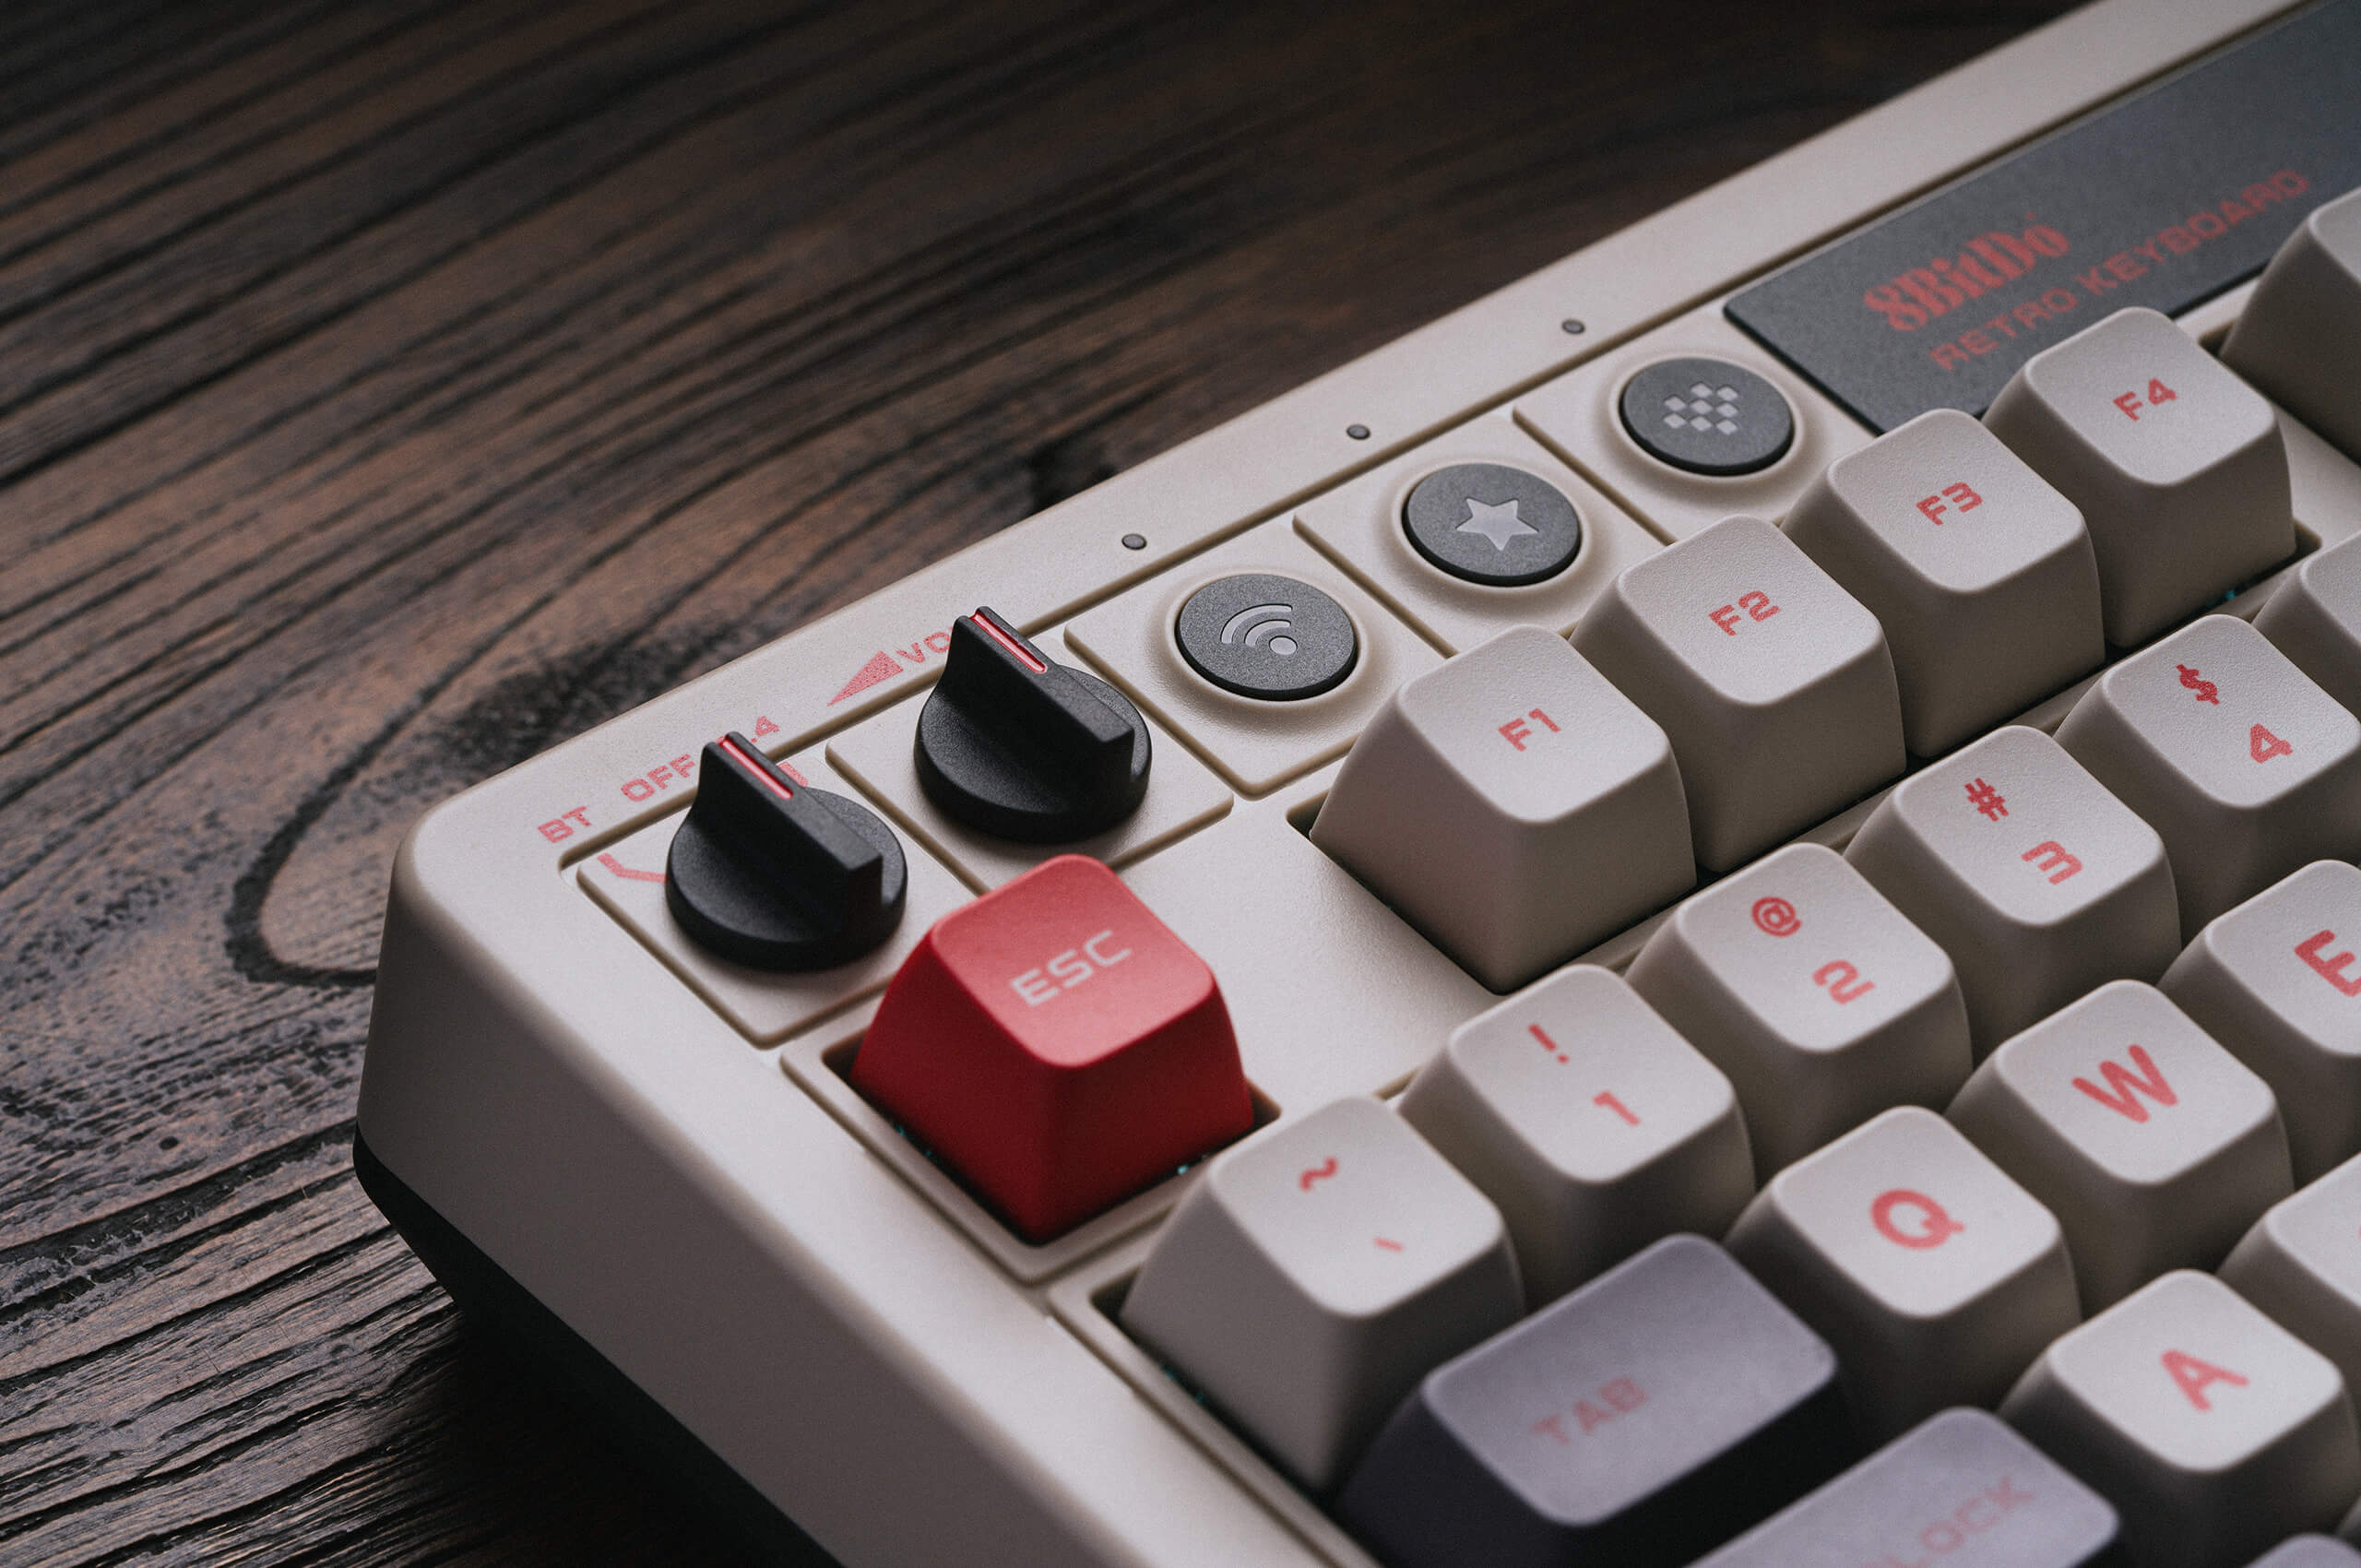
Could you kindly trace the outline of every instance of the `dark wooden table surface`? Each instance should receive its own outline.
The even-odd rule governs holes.
[[[729,1543],[475,1336],[356,1187],[349,1154],[386,865],[399,834],[423,806],[2011,36],[2058,7],[1939,0],[1529,0],[1505,5],[802,5],[791,0],[11,0],[0,12],[0,1530],[6,1563],[728,1562]]]

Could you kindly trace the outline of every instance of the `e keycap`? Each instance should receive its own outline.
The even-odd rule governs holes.
[[[1713,476],[1736,476],[1760,471],[1786,454],[1795,438],[1795,419],[1785,396],[1766,379],[1738,364],[1708,357],[1667,360],[1642,369],[1623,386],[1619,408],[1628,434],[1650,457],[1681,470]]]
[[[1472,463],[1453,465],[1427,476],[1411,490],[1403,508],[1406,538],[1422,558],[1453,576],[1485,587],[1515,587],[1541,582],[1563,571],[1579,553],[1584,530],[1573,504],[1564,493],[1540,477],[1503,464]]]
[[[1349,615],[1330,594],[1299,580],[1270,574],[1243,574],[1217,579],[1194,592],[1182,606],[1175,627],[1179,647],[1191,668],[1216,685],[1239,695],[1268,701],[1294,701],[1316,696],[1335,687],[1352,671],[1358,656],[1358,640]]]

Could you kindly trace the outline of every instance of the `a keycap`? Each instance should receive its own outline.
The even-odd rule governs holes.
[[[1877,616],[1884,629],[1897,673],[1906,745],[1917,756],[1938,756],[2099,666],[2105,653],[2096,560],[2079,510],[1977,422],[1954,409],[1929,411],[1829,466],[1783,522],[1786,536]]]
[[[2352,539],[2316,552],[2281,580],[2254,620],[2255,627],[2308,676],[2348,711],[2361,711],[2361,539]]]
[[[1686,1230],[1719,1235],[1754,1193],[1753,1169],[1744,1122],[1729,1082],[1612,971],[1584,964],[1561,969],[1465,1024],[1413,1081],[1399,1101],[1399,1112],[1497,1204],[1512,1235],[1530,1304],[1542,1305],[1666,1234]]]
[[[1972,1065],[1966,1016],[1951,959],[1841,857],[1819,844],[1787,847],[1685,901],[1655,931],[1628,971],[1632,987],[1731,1079],[1744,1109],[1759,1175],[1763,1177],[1893,1105],[1910,1103],[1941,1108],[1964,1082]]]
[[[1492,1205],[1401,1120],[1373,1100],[1358,1097],[1335,1102],[1214,1159],[1169,1221],[1121,1308],[1122,1323],[1310,1490],[1323,1492],[1337,1483],[1392,1410],[1430,1368],[1512,1323],[1522,1311],[1522,1290],[1503,1225]]]
[[[2361,1551],[2333,1538],[2314,1534],[2307,1534],[2288,1539],[2253,1562],[2248,1568],[2361,1568]]]
[[[2180,947],[2178,911],[2168,862],[2156,832],[2101,786],[2050,738],[2032,729],[2010,726],[1909,778],[1880,803],[1845,850],[1847,861],[1950,956],[1958,971],[1977,1054],[2107,980],[2159,978]]]
[[[2107,985],[2005,1043],[1978,1068],[1948,1112],[1952,1123],[2056,1214],[2066,1232],[2085,1313],[2097,1313],[2169,1268],[2214,1266],[2258,1216],[2292,1189],[2284,1134],[2269,1088],[2150,985],[2123,980]]]
[[[1778,1173],[1750,1206],[1727,1237],[1730,1252],[1837,1349],[1845,1392],[1857,1429],[1870,1441],[1892,1437],[1949,1405],[1995,1406],[2048,1341],[2081,1321],[2075,1277],[2059,1225],[2048,1210],[1935,1112],[1910,1106],[1889,1111]]]
[[[2361,189],[2315,208],[2272,257],[2222,350],[2224,362],[2302,422],[2355,457],[2361,460],[2361,393],[2355,386],[2352,368],[2361,363]]]
[[[2309,865],[2210,922],[2175,962],[2159,987],[2200,1026],[2258,1074],[2272,1087],[2285,1123],[2296,1181],[2309,1182],[2361,1150],[2361,869],[2339,861]]]
[[[2338,1365],[2349,1389],[2361,1388],[2361,1158],[2338,1167],[2272,1206],[2248,1232],[2220,1268],[2221,1277],[2245,1298]]]
[[[1020,1234],[1036,1241],[1053,1235],[1248,1129],[1254,1114],[1228,1012],[1211,969],[1097,861],[1062,855],[937,921],[895,976],[860,1045],[849,1075],[854,1086],[980,1194]]]
[[[1818,1491],[1700,1562],[1698,1568],[2119,1568],[2118,1522],[2113,1507],[1991,1414],[1964,1408],[1935,1415]]]
[[[1538,627],[1514,627],[1397,688],[1357,741],[1312,826],[1311,837],[1494,991],[1510,990],[1678,897],[1695,878],[1680,776],[1664,731],[1560,638]]]
[[[2186,1271],[2170,1274],[2056,1341],[2026,1373],[2002,1407],[2001,1416],[2117,1506],[2133,1561],[2145,1568],[2234,1568],[2292,1532],[2332,1526],[2361,1487],[2361,1447],[2353,1409],[2335,1368],[2213,1277]]]
[[[1680,1564],[1838,1471],[1854,1453],[1828,1347],[1714,1244],[1691,1235],[1667,1239],[1510,1330],[1434,1371],[1392,1418],[1340,1498],[1339,1516],[1390,1568],[1456,1568],[1460,1564],[1596,1564],[1629,1568]]]
[[[2184,934],[2192,936],[2208,920],[2315,859],[2361,852],[2361,722],[2323,693],[2249,624],[2232,616],[2206,616],[2108,670],[2074,707],[2058,733],[2060,745],[2161,835],[2172,865]]]
[[[2294,552],[2295,540],[2285,452],[2271,406],[2161,315],[2135,307],[2122,310],[2027,362],[1996,398],[1984,419],[1988,428],[2081,509],[2095,548],[2106,632],[2109,642],[2131,647]]]
[[[1902,771],[1904,758],[1894,669],[1878,620],[1767,522],[1733,517],[1626,570],[1576,626],[1573,645],[1669,735],[1688,798],[1697,860],[1710,870],[1726,871],[1859,798]]]

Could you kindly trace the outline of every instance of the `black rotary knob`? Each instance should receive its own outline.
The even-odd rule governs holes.
[[[983,607],[954,623],[944,672],[920,713],[915,742],[915,766],[924,793],[944,814],[984,833],[1025,842],[1069,842],[1106,830],[1132,814],[1145,792],[1151,760],[1151,739],[1137,708],[1108,683],[1077,670],[1052,662],[994,612]]]
[[[793,780],[743,735],[734,732],[703,748],[696,799],[672,840],[667,864],[666,900],[673,918],[700,944],[732,962],[773,971],[812,970],[844,963],[874,948],[896,931],[906,901],[907,870],[903,851],[888,825],[856,801]]]

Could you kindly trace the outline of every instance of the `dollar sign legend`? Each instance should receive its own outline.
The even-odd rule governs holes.
[[[2198,670],[2185,664],[2176,664],[2180,684],[2192,692],[2199,702],[2219,706],[2218,688],[2215,683],[2203,678]]]

